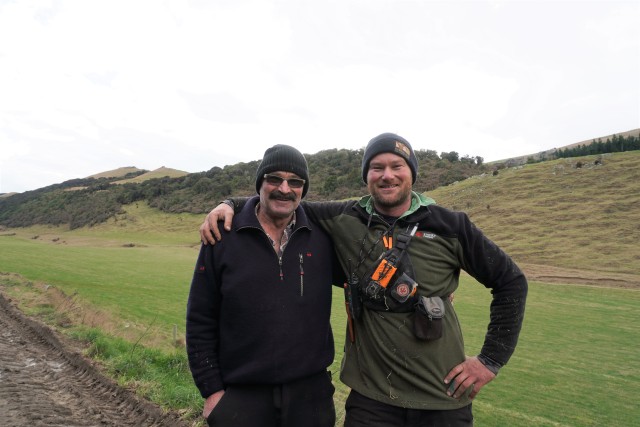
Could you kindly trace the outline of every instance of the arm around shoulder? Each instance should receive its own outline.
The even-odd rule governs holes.
[[[224,229],[230,232],[234,212],[236,213],[240,211],[248,199],[249,198],[236,198],[234,199],[227,199],[222,202],[207,214],[204,221],[199,228],[201,240],[204,245],[210,244],[215,245],[217,241],[220,241],[222,237],[219,227],[219,221],[224,221]]]

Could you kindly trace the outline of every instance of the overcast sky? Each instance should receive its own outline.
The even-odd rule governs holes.
[[[407,138],[415,148],[483,157],[487,161],[527,154],[640,127],[640,1],[575,1],[279,0],[196,0],[192,1],[156,0],[0,0],[0,192],[22,192],[128,165],[150,170],[165,166],[193,173],[262,158],[265,149],[278,142],[293,145],[309,155],[328,148],[361,149],[375,135],[391,130]]]

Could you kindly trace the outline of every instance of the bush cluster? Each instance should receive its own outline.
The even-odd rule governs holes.
[[[123,205],[145,200],[151,206],[166,212],[206,213],[220,201],[229,196],[249,196],[255,194],[255,174],[260,161],[244,163],[213,168],[206,172],[194,173],[176,178],[156,178],[137,183],[118,184],[118,180],[127,179],[145,172],[139,172],[118,178],[97,178],[76,179],[0,199],[0,225],[11,227],[24,227],[36,224],[67,225],[72,229],[101,223],[121,212]],[[311,184],[307,200],[339,199],[366,194],[366,189],[361,176],[361,165],[363,150],[331,149],[306,156],[309,166]],[[419,175],[414,187],[418,192],[427,191],[484,172],[485,168],[482,157],[459,156],[457,152],[438,154],[431,150],[417,150],[416,155],[419,162]]]

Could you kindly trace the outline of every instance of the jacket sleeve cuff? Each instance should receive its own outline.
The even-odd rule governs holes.
[[[497,375],[502,365],[490,358],[482,354],[479,354],[477,359],[495,375]]]
[[[216,392],[226,389],[221,381],[214,381],[212,382],[203,383],[199,384],[196,384],[200,392],[201,396],[205,399],[207,398]]]

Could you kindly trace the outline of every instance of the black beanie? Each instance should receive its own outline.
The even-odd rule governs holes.
[[[367,175],[371,159],[377,155],[383,153],[390,153],[395,154],[405,159],[412,172],[412,184],[416,181],[418,169],[418,162],[413,149],[408,141],[398,135],[391,133],[384,133],[374,138],[370,141],[365,149],[362,164],[362,177],[365,184],[367,183]]]
[[[256,190],[259,194],[264,175],[277,171],[290,172],[295,174],[305,180],[302,193],[302,197],[304,198],[309,188],[309,175],[307,162],[303,154],[293,147],[286,145],[278,144],[265,151],[263,158],[257,170],[256,177]]]

